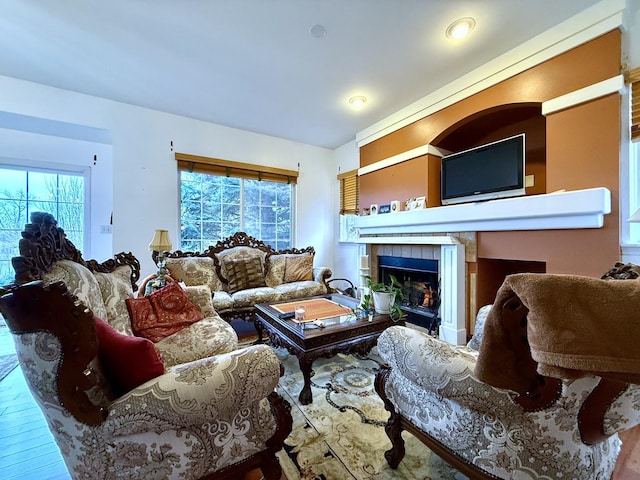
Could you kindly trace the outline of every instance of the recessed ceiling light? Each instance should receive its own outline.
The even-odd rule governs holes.
[[[326,36],[327,32],[326,28],[322,25],[318,24],[312,26],[309,30],[309,32],[313,37],[317,38],[321,38]]]
[[[367,98],[363,96],[352,96],[348,101],[351,106],[355,108],[362,108],[367,101]]]
[[[452,23],[447,27],[446,32],[446,37],[455,40],[461,39],[469,34],[474,28],[476,24],[475,20],[470,17],[466,17],[457,20]]]

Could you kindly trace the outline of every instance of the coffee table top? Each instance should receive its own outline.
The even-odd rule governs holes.
[[[361,331],[381,331],[394,323],[388,315],[378,314],[374,315],[371,321],[366,317],[360,318],[357,309],[359,301],[351,297],[338,294],[325,295],[292,301],[269,304],[264,303],[256,305],[256,309],[261,317],[278,330],[297,343],[301,342],[305,343],[317,340],[321,337],[330,336],[340,333],[340,337],[348,338],[350,330],[356,335]],[[304,306],[306,311],[306,317],[304,322],[299,322],[292,318],[280,318],[281,313],[291,312],[299,305]]]

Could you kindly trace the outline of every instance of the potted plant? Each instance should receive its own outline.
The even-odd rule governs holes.
[[[370,276],[366,276],[367,286],[372,296],[374,308],[377,313],[385,314],[389,314],[394,321],[398,320],[403,316],[403,312],[400,307],[400,302],[403,298],[402,286],[394,275],[389,275],[390,283],[378,282],[373,282]]]
[[[371,310],[372,300],[370,290],[367,288],[362,288],[361,291],[362,298],[359,307],[361,309],[368,315],[369,314]]]

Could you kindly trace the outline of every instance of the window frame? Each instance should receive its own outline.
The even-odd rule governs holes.
[[[295,245],[296,235],[296,182],[288,182],[290,189],[290,233],[287,247],[281,247],[277,245],[278,238],[273,239],[277,244],[272,245],[274,249],[279,250],[283,248],[290,248]],[[242,231],[246,232],[245,215],[245,181],[255,181],[258,179],[245,176],[232,176],[240,180],[239,209],[240,223],[235,231]],[[178,213],[178,223],[180,226],[180,234],[178,240],[180,249],[184,250],[183,244],[182,229],[183,222],[182,215],[182,172],[187,170],[178,168],[178,200],[179,204]],[[205,171],[192,171],[191,173],[221,177],[227,176],[218,173]],[[201,235],[199,241],[201,245],[200,252],[207,247],[205,240]],[[286,183],[281,181],[276,181],[268,179],[262,179],[261,181],[276,183]],[[271,241],[261,238],[257,239],[263,241],[267,244],[271,245]],[[214,243],[224,238],[216,239],[210,241]]]
[[[64,164],[49,162],[27,161],[19,159],[0,157],[0,170],[11,170],[68,176],[75,176],[82,177],[83,181],[83,218],[82,245],[75,245],[81,251],[90,251],[91,245],[91,171],[90,167],[78,165]],[[27,217],[26,222],[31,221]],[[55,218],[54,212],[48,212],[54,214]]]

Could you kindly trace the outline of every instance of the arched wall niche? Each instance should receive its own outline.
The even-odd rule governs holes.
[[[474,113],[452,125],[435,138],[432,143],[435,146],[452,152],[456,152],[471,148],[522,133],[525,134],[526,163],[525,168],[525,174],[531,178],[534,183],[532,187],[527,188],[526,195],[546,193],[546,176],[545,172],[546,152],[546,120],[541,111],[541,102],[523,102],[496,106]]]

